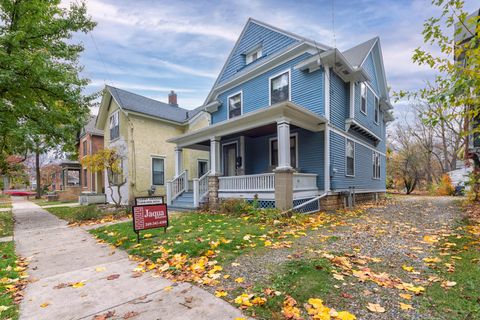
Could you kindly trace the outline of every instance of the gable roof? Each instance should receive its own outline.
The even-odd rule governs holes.
[[[195,117],[198,113],[202,111],[203,107],[198,107],[192,110],[189,110],[152,99],[121,89],[108,85],[104,88],[109,92],[122,109],[170,121],[181,123],[183,123]]]
[[[360,67],[363,63],[372,49],[375,44],[379,39],[378,37],[375,37],[362,43],[356,46],[342,52],[342,53],[347,60],[355,67]]]
[[[93,134],[91,135],[103,136],[103,130],[96,128],[96,125],[95,127],[97,117],[95,116],[91,116],[90,118],[83,128],[82,128],[80,136],[81,137],[88,133]]]
[[[209,103],[211,99],[213,91],[221,82],[221,78],[234,54],[236,52],[239,45],[248,28],[252,23],[297,40],[298,43],[306,43],[310,45],[319,49],[324,50],[332,49],[332,47],[326,45],[304,37],[288,31],[279,28],[258,20],[254,19],[250,17],[247,21],[239,36],[220,71],[204,103],[205,105]],[[275,56],[270,56],[265,62],[269,60]],[[230,80],[236,77],[233,75]]]

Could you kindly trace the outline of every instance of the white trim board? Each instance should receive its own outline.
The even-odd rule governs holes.
[[[380,155],[385,156],[386,156],[386,154],[363,142],[359,140],[355,137],[348,134],[330,125],[329,126],[330,130],[335,133],[345,138],[347,138],[354,141],[354,142],[359,144],[371,150],[379,153]]]

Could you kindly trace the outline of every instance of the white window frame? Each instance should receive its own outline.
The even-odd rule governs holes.
[[[360,104],[359,109],[360,107],[360,112],[367,116],[368,113],[368,91],[370,90],[366,83],[365,82],[361,82],[360,85]],[[363,100],[365,98],[365,110],[362,110]],[[364,95],[365,93],[365,96]]]
[[[117,111],[111,113],[109,117],[109,135],[110,141],[114,141],[120,138],[120,123],[119,110],[115,110]],[[110,133],[111,135],[111,130],[112,128],[110,127],[111,123],[111,118],[115,115],[116,115],[118,123],[118,131],[119,133],[117,138],[112,139]]]
[[[300,167],[299,166],[299,152],[298,137],[298,133],[296,132],[290,134],[290,138],[294,137],[295,139],[295,148],[296,164],[296,168]],[[269,139],[269,167],[273,167],[272,160],[272,141],[277,140],[278,140],[278,137],[272,137],[270,138]]]
[[[380,121],[380,103],[379,99],[375,94],[374,96],[374,123],[377,125],[379,125]]]
[[[350,177],[355,177],[356,170],[355,163],[355,141],[351,139],[347,138],[345,138],[345,176]],[[347,146],[349,141],[352,142],[353,146],[353,175],[348,174],[348,170],[347,151]]]
[[[229,101],[230,103],[230,98],[235,96],[239,94],[240,94],[240,101],[241,105],[240,109],[241,111],[240,116],[244,114],[243,105],[243,90],[241,90],[237,92],[228,96],[227,97],[227,119],[231,119],[230,114],[230,108]]]
[[[378,152],[374,151],[372,151],[372,168],[373,170],[372,175],[373,179],[378,180],[381,178],[381,168],[380,155]]]
[[[151,185],[156,186],[165,186],[166,184],[166,165],[167,163],[166,158],[165,156],[151,155],[150,168],[151,181]],[[153,160],[155,159],[159,159],[163,160],[164,168],[164,179],[163,184],[154,184],[153,173]]]
[[[263,53],[262,51],[262,47],[263,46],[259,45],[251,49],[245,53],[245,64],[248,65],[256,61],[261,58]],[[254,59],[252,58],[255,53],[257,53],[257,57]]]
[[[291,90],[292,92],[291,79],[291,69],[287,69],[270,77],[269,78],[269,106],[271,106],[272,105],[271,100],[271,85],[272,79],[276,78],[277,77],[286,73],[288,73],[289,81],[289,85],[288,83],[289,89],[289,96],[287,100],[285,101],[291,101],[292,97]]]

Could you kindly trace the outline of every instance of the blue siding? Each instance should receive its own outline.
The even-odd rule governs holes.
[[[373,50],[368,56],[365,61],[363,65],[363,67],[371,79],[371,85],[374,90],[377,94],[378,96],[379,92],[379,89],[378,84],[377,75],[375,71],[375,66],[372,54]]]
[[[324,136],[323,132],[311,132],[303,129],[293,131],[298,133],[298,171],[304,173],[313,173],[317,174],[317,186],[322,190],[324,183]],[[267,172],[271,172],[273,168],[270,167],[270,138],[276,137],[276,133],[271,135],[245,139],[245,151],[246,157],[245,162],[246,166],[245,171],[246,174],[258,174]]]
[[[349,114],[349,98],[350,100],[349,84],[344,82],[335,72],[331,71],[330,84],[330,120],[333,125],[340,129],[344,131],[345,129],[345,121]]]
[[[258,62],[267,58],[274,53],[283,49],[293,44],[298,42],[298,40],[281,33],[272,30],[259,25],[254,22],[250,21],[242,37],[239,41],[237,47],[230,58],[227,62],[223,73],[219,77],[219,84],[223,83],[236,74],[237,72],[245,67],[245,53],[251,49],[258,45],[262,45],[262,58],[248,66],[249,67],[254,65]]]
[[[362,189],[367,190],[385,190],[385,179],[386,175],[385,156],[380,155],[381,165],[381,175],[380,179],[373,179],[373,167],[372,162],[373,150],[355,142],[355,177],[346,177],[345,146],[346,138],[334,132],[331,132],[330,141],[331,147],[330,164],[332,169],[338,170],[331,180],[333,191],[338,191],[353,186],[358,190]]]
[[[222,121],[227,120],[227,98],[228,96],[241,90],[243,93],[243,108],[244,114],[255,110],[269,106],[269,77],[273,76],[279,73],[287,70],[291,70],[291,93],[292,95],[291,100],[295,103],[304,107],[320,115],[324,115],[324,101],[323,97],[324,85],[324,73],[322,69],[309,73],[305,71],[295,70],[293,66],[312,55],[305,53],[300,56],[274,68],[256,77],[230,89],[220,94],[218,99],[222,104],[217,111],[212,114],[212,124]]]
[[[359,123],[373,132],[384,140],[384,136],[382,136],[383,117],[380,113],[380,119],[379,124],[374,123],[375,101],[375,97],[371,90],[367,89],[367,115],[360,111],[361,98],[360,85],[359,83],[355,83],[355,118]]]

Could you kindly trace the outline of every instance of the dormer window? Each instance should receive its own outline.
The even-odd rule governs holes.
[[[260,46],[254,49],[247,52],[245,56],[246,60],[246,65],[247,65],[255,61],[261,57],[262,57],[262,47]]]

